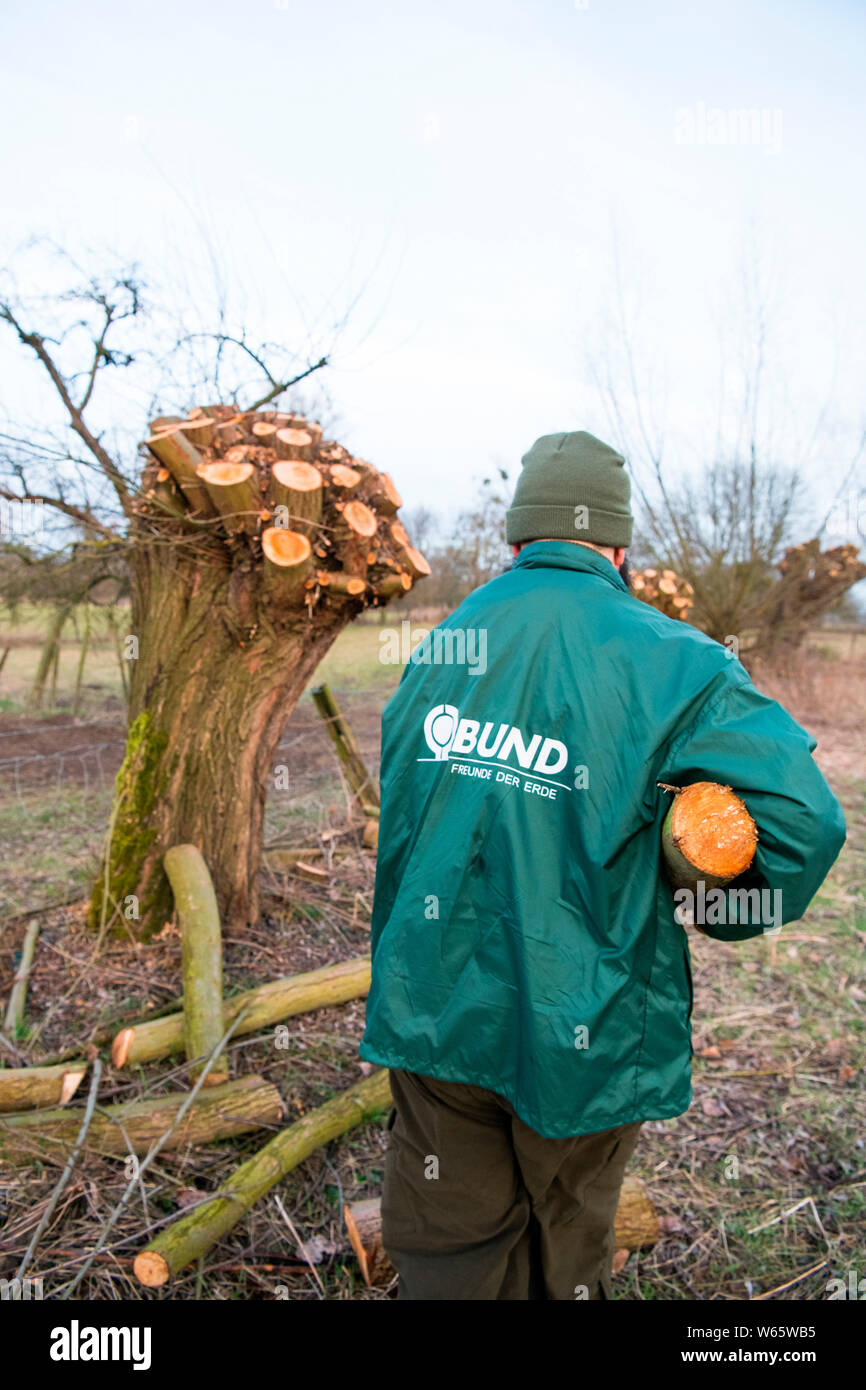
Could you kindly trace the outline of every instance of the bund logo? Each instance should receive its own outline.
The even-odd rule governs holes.
[[[457,731],[459,722],[459,710],[454,706],[442,704],[434,707],[427,714],[423,726],[425,740],[436,761],[446,761]]]
[[[423,722],[424,739],[433,758],[418,760],[462,765],[451,769],[489,780],[497,767],[495,781],[519,781],[519,777],[511,774],[529,773],[534,781],[538,780],[571,790],[569,783],[554,781],[570,761],[568,747],[559,740],[537,733],[526,736],[518,727],[502,722],[477,720],[461,716],[458,707],[440,703],[429,710]]]

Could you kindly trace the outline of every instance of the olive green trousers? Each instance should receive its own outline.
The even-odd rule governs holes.
[[[504,1098],[479,1086],[442,1081],[399,1070],[390,1070],[393,1105],[388,1118],[389,1138],[382,1199],[382,1240],[399,1275],[398,1298],[413,1300],[524,1300],[609,1299],[614,1217],[625,1168],[639,1135],[640,1122],[574,1138],[546,1139],[528,1127]]]

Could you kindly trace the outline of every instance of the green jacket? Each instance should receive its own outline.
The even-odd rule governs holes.
[[[416,653],[383,715],[381,822],[372,927],[372,982],[360,1055],[371,1062],[493,1090],[507,1098],[524,1121],[543,1136],[564,1137],[682,1113],[690,1103],[692,985],[686,932],[674,916],[674,898],[660,863],[660,831],[671,797],[657,785],[709,780],[731,785],[745,800],[760,834],[755,863],[736,885],[780,892],[782,922],[801,917],[845,841],[843,813],[810,754],[816,743],[780,706],[756,691],[742,665],[714,640],[634,599],[606,558],[573,543],[541,541],[525,546],[510,570],[471,594]],[[761,935],[767,913],[756,914],[740,903],[706,934],[727,941]]]

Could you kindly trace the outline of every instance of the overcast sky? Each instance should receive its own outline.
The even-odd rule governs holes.
[[[11,4],[2,4],[4,245],[43,231],[72,247],[110,248],[157,279],[171,276],[176,258],[204,267],[203,233],[228,269],[236,307],[267,335],[300,345],[363,287],[329,380],[345,443],[394,475],[408,505],[460,503],[494,462],[514,469],[537,434],[586,427],[619,444],[599,406],[589,370],[611,312],[614,235],[629,296],[634,296],[643,362],[655,369],[646,404],[666,419],[672,461],[698,467],[718,402],[718,334],[736,323],[735,288],[743,259],[758,253],[774,297],[771,367],[785,396],[778,451],[809,435],[817,411],[832,393],[832,411],[807,464],[819,497],[841,477],[863,420],[866,202],[864,187],[864,7],[844,0],[641,3],[629,0],[361,4],[236,0]],[[0,355],[6,390],[25,391],[7,334]],[[761,113],[747,142],[731,113],[742,107]]]

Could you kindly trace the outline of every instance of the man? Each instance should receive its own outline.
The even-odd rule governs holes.
[[[383,1242],[399,1273],[399,1297],[413,1299],[609,1299],[613,1220],[625,1166],[644,1120],[678,1116],[690,1105],[691,983],[688,945],[660,859],[660,831],[673,787],[705,779],[729,785],[743,798],[759,829],[754,865],[731,886],[764,889],[764,896],[736,894],[723,921],[702,928],[720,941],[743,940],[801,916],[844,843],[844,817],[810,754],[816,743],[780,706],[759,693],[728,649],[632,597],[619,571],[632,536],[629,482],[622,457],[590,434],[579,432],[542,436],[525,457],[506,528],[516,558],[510,570],[472,593],[415,653],[383,717],[381,820],[372,931],[373,971],[361,1056],[391,1068],[393,1106],[383,1194]],[[775,906],[771,923],[749,913],[769,900]],[[486,660],[460,663],[460,655],[484,650]]]

